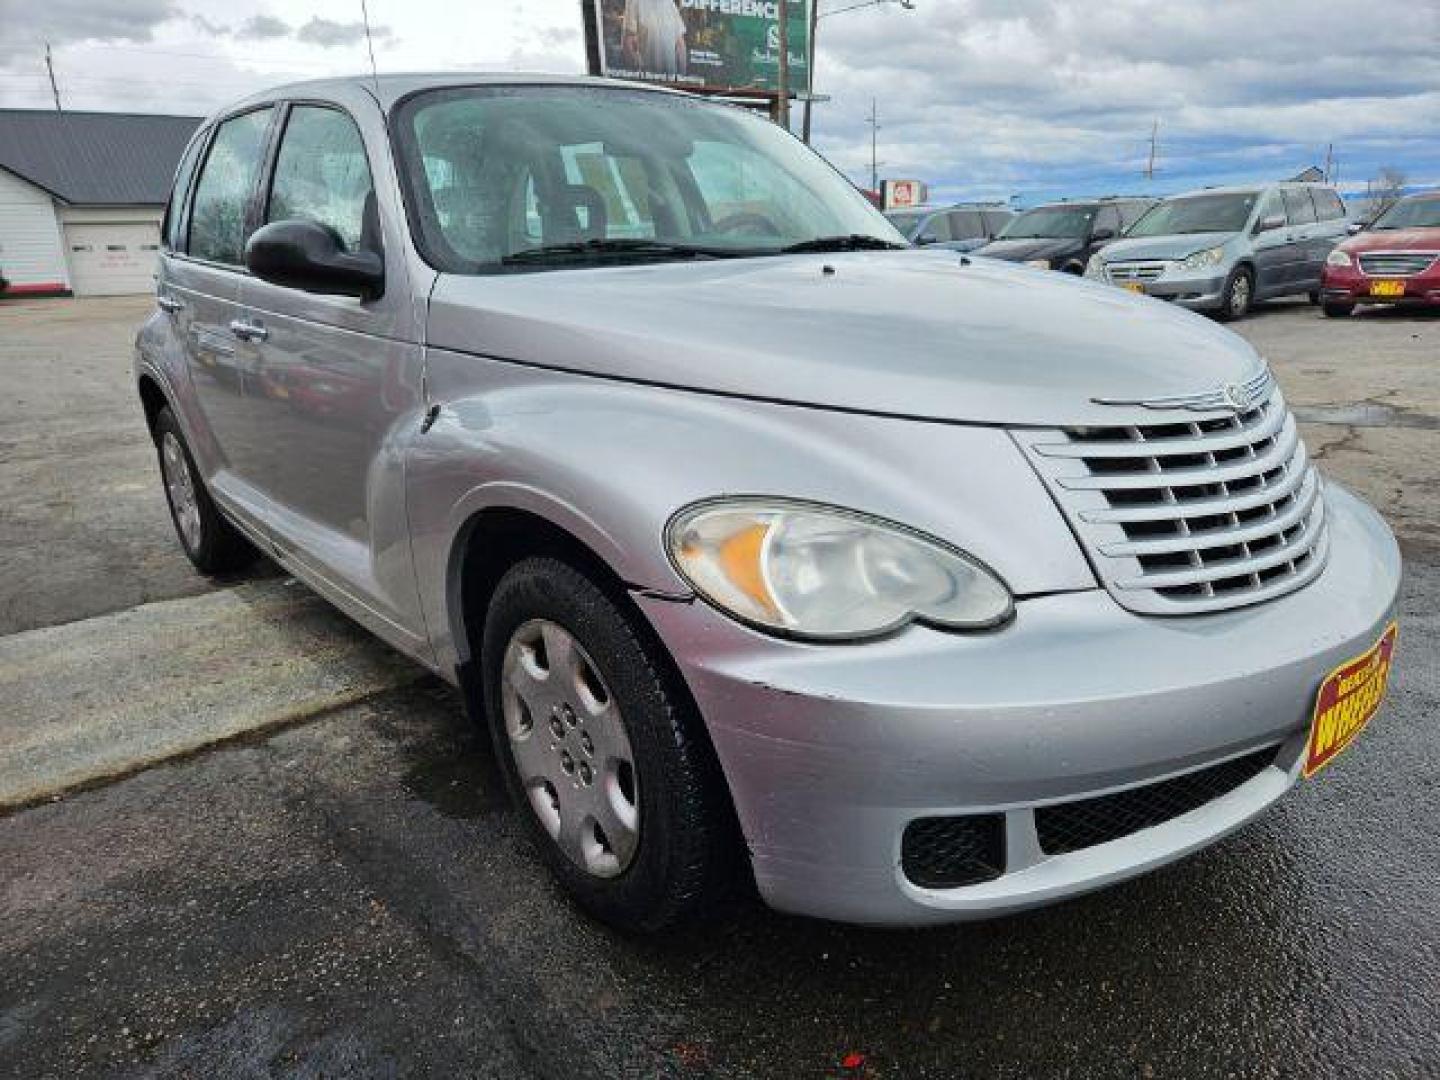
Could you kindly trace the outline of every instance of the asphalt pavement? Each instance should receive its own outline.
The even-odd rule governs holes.
[[[1269,354],[1294,405],[1311,411],[1305,435],[1331,471],[1367,493],[1397,526],[1407,554],[1400,652],[1389,705],[1353,749],[1243,832],[1175,866],[1102,893],[1015,918],[934,930],[884,933],[786,917],[742,900],[710,927],[660,940],[628,940],[582,917],[547,882],[453,693],[343,625],[334,629],[345,677],[322,677],[325,662],[305,663],[258,716],[309,703],[280,726],[231,724],[219,745],[136,759],[86,783],[56,778],[51,795],[0,815],[0,1076],[16,1077],[442,1075],[497,1077],[1420,1077],[1440,1075],[1440,765],[1432,729],[1440,706],[1440,436],[1433,425],[1440,319],[1371,317],[1332,327],[1305,305],[1271,305],[1239,327]],[[328,623],[271,570],[257,583],[207,584],[192,576],[175,546],[124,370],[127,335],[145,305],[117,300],[0,306],[0,615],[0,682],[26,686],[25,717],[50,716],[49,733],[115,714],[105,696],[178,717],[196,713],[181,674],[189,658],[151,632],[252,604],[260,629],[216,631],[260,666],[192,661],[217,716],[229,693],[253,699],[282,643],[322,660]],[[50,652],[58,659],[50,701],[32,679]],[[21,709],[13,693],[0,695],[0,733]],[[294,631],[265,604],[299,603]]]

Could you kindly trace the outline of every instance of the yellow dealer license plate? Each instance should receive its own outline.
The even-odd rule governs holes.
[[[1370,283],[1370,295],[1375,296],[1396,297],[1405,295],[1405,285],[1404,281],[1388,280],[1380,280]]]
[[[1136,282],[1129,282],[1124,284],[1125,289],[1134,293],[1143,294],[1145,293],[1145,287],[1142,283]]]
[[[1397,634],[1397,625],[1392,622],[1376,644],[1364,653],[1335,669],[1323,682],[1317,696],[1303,769],[1305,777],[1312,776],[1337,756],[1355,739],[1378,710],[1386,690]]]

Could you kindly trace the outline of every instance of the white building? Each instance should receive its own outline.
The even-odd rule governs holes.
[[[199,118],[112,113],[0,110],[0,275],[9,283],[3,295],[107,295],[150,292],[159,241],[159,227],[174,171]]]

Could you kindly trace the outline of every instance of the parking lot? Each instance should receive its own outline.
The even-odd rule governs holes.
[[[1387,710],[1344,758],[1240,834],[1171,868],[1091,897],[1007,920],[919,932],[877,932],[790,918],[741,902],[714,926],[661,940],[629,941],[577,915],[539,869],[452,692],[391,653],[272,568],[215,584],[195,576],[175,543],[129,372],[130,339],[149,302],[138,298],[0,303],[0,673],[0,1066],[5,1075],[416,1075],[652,1077],[1422,1076],[1440,1074],[1440,755],[1432,735],[1440,688],[1440,317],[1384,310],[1332,321],[1304,302],[1266,304],[1234,327],[1270,359],[1315,458],[1385,512],[1407,555],[1399,661]]]

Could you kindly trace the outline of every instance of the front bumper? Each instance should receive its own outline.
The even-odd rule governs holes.
[[[1205,272],[1185,272],[1173,266],[1156,279],[1144,283],[1143,293],[1154,298],[1175,303],[1191,310],[1202,311],[1217,310],[1222,307],[1226,274]],[[1126,287],[1126,282],[1109,278],[1108,273],[1106,280],[1118,287]]]
[[[1363,304],[1395,304],[1421,306],[1440,306],[1440,262],[1424,272],[1406,277],[1374,277],[1367,275],[1354,266],[1337,268],[1327,264],[1323,270],[1321,294],[1324,301],[1332,303]],[[1404,286],[1404,294],[1397,296],[1376,296],[1371,294],[1372,283],[1377,281],[1401,281]]]
[[[966,636],[913,627],[889,640],[847,647],[783,642],[740,628],[705,605],[641,596],[640,603],[671,649],[704,716],[732,793],[762,896],[780,910],[858,923],[906,925],[985,917],[1040,905],[1126,878],[1200,848],[1255,816],[1293,785],[1316,690],[1328,671],[1374,643],[1393,614],[1400,573],[1399,549],[1378,514],[1342,489],[1329,485],[1332,549],[1326,571],[1309,586],[1280,600],[1215,615],[1165,619],[1127,614],[1100,589],[1021,601],[1015,622],[1000,632]],[[1277,748],[1276,762],[1228,793],[1175,819],[1100,845],[1047,857],[1036,841],[1034,809],[1153,783],[1267,747]],[[1005,871],[991,882],[952,888],[921,888],[901,868],[902,835],[916,818],[1003,813]]]

